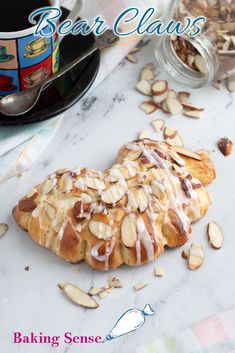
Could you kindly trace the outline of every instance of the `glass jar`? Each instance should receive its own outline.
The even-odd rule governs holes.
[[[182,36],[170,35],[164,35],[158,40],[155,52],[158,63],[165,72],[172,78],[179,82],[192,88],[199,88],[211,82],[227,78],[235,77],[235,0],[173,0],[170,5],[166,21],[174,19],[183,23],[186,17],[194,18],[203,16],[207,19],[202,28],[201,33],[194,37],[185,34]]]

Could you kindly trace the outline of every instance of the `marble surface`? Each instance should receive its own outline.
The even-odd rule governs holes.
[[[134,90],[141,66],[154,60],[153,44],[149,42],[138,55],[138,64],[133,64],[123,61],[103,83],[67,112],[61,127],[56,136],[33,167],[21,178],[15,177],[0,187],[0,222],[7,222],[11,229],[0,241],[0,351],[10,353],[20,352],[35,353],[65,352],[98,353],[132,353],[136,347],[165,333],[169,333],[235,305],[235,247],[234,224],[235,187],[234,179],[235,171],[235,155],[225,158],[217,151],[216,142],[221,136],[229,136],[235,141],[234,96],[225,90],[219,91],[212,87],[204,88],[193,92],[192,101],[207,108],[201,121],[181,116],[169,117],[158,111],[147,117],[138,107],[143,97]],[[217,170],[217,180],[208,188],[214,199],[213,203],[204,219],[193,226],[191,241],[197,240],[203,244],[205,251],[205,262],[202,268],[194,273],[188,270],[185,261],[181,259],[181,249],[166,251],[157,262],[165,269],[166,275],[161,279],[153,276],[154,262],[139,268],[129,268],[124,266],[113,272],[124,284],[124,288],[115,290],[106,298],[100,301],[100,307],[96,310],[87,310],[75,306],[66,299],[57,287],[58,282],[63,281],[73,282],[87,291],[92,285],[97,286],[105,284],[109,274],[96,272],[84,264],[72,265],[59,259],[49,251],[38,246],[22,231],[14,223],[11,212],[20,197],[26,193],[28,189],[44,179],[46,175],[57,169],[66,167],[83,166],[104,169],[113,163],[119,148],[123,143],[136,138],[140,130],[147,129],[153,138],[160,138],[151,129],[150,122],[157,118],[163,118],[168,126],[178,128],[186,145],[193,149],[204,148],[211,151]],[[58,349],[47,345],[12,345],[12,331],[20,331],[24,334],[41,332],[46,335],[62,335],[68,331],[76,335],[106,335],[121,314],[128,309],[134,307],[141,308],[148,302],[156,309],[156,317],[148,319],[144,328],[137,332],[103,345],[66,345],[62,343]],[[222,226],[225,236],[225,243],[223,249],[219,251],[212,250],[207,243],[206,234],[206,226],[209,220],[215,220]],[[143,280],[148,282],[148,286],[140,292],[135,293],[132,288],[135,283]],[[180,90],[185,89],[171,82],[171,87]],[[24,269],[27,265],[31,268],[27,273]]]

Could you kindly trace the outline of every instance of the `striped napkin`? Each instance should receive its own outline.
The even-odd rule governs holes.
[[[22,173],[28,169],[36,160],[53,138],[63,118],[64,114],[48,121],[21,127],[1,128],[0,131],[0,183],[5,181],[18,173]],[[114,21],[120,13],[128,7],[136,6],[136,0],[86,0],[83,17],[91,21],[98,15],[105,19],[107,24],[112,27]],[[101,64],[99,72],[95,82],[92,88],[96,87],[100,83],[109,75],[116,66],[139,41],[142,38],[134,35],[120,40],[117,46],[102,51],[101,60]],[[158,17],[159,17],[162,8],[161,3],[162,0],[138,0],[138,7],[143,13],[147,7],[151,6],[156,8]],[[44,148],[37,149],[40,144]]]
[[[194,324],[189,327],[170,336],[164,336],[159,338],[152,342],[139,347],[136,349],[135,353],[235,353],[235,308],[210,317],[204,320]]]

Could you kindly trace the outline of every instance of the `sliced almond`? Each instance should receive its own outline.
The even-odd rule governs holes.
[[[194,110],[190,110],[188,111],[184,111],[184,115],[188,117],[197,119],[201,118],[203,113],[202,111]]]
[[[183,140],[182,138],[178,133],[174,138],[170,139],[169,138],[164,141],[171,146],[176,146],[183,147]]]
[[[188,249],[184,249],[181,254],[181,257],[186,260],[188,260],[190,252],[190,250]]]
[[[170,112],[167,105],[166,100],[164,100],[161,105],[161,108],[164,113],[170,114]]]
[[[230,77],[232,78],[228,78],[226,83],[227,89],[231,92],[235,92],[235,77]]]
[[[148,205],[148,198],[144,189],[142,188],[136,188],[134,187],[130,189],[128,193],[128,206],[131,210],[132,211],[136,211],[137,209],[141,212],[143,213],[146,209]]]
[[[134,54],[140,51],[140,48],[134,47],[135,48],[131,49],[130,54]]]
[[[66,283],[59,283],[58,285],[59,287],[68,298],[74,303],[83,307],[95,309],[96,307],[97,309],[99,305],[98,304],[94,299],[85,292],[78,287],[72,284]]]
[[[162,200],[164,197],[165,193],[165,189],[163,184],[161,184],[155,180],[153,180],[151,184],[151,188],[154,194],[158,199],[158,200]]]
[[[64,174],[63,174],[58,181],[58,186],[59,184],[60,189],[62,192],[67,194],[70,193],[73,187],[73,183],[72,176],[68,173]]]
[[[130,248],[134,247],[136,243],[137,237],[137,226],[136,217],[134,213],[131,213],[125,217],[122,222],[121,229],[121,239],[124,246]]]
[[[168,139],[166,138],[172,139],[177,135],[178,131],[175,129],[167,127],[166,126],[163,133],[164,139]]]
[[[181,103],[183,105],[187,103],[191,95],[191,93],[183,91],[182,91],[178,93],[178,96]]]
[[[146,287],[148,284],[145,282],[140,282],[136,284],[133,286],[133,288],[135,291],[139,291]]]
[[[191,270],[195,270],[199,269],[202,265],[204,260],[204,254],[202,245],[198,243],[193,243],[191,246],[189,254],[189,267]]]
[[[163,268],[160,266],[156,266],[154,269],[154,275],[158,277],[162,277],[165,276],[165,272]]]
[[[179,113],[183,110],[183,107],[181,103],[178,98],[170,97],[169,96],[166,100],[166,104],[169,110],[170,114],[175,115]]]
[[[218,249],[222,248],[224,240],[224,236],[222,230],[219,225],[215,222],[210,222],[207,229],[208,239],[210,244],[213,248]]]
[[[103,287],[99,287],[99,288],[92,287],[89,291],[88,294],[92,296],[95,296],[100,294],[104,289]]]
[[[115,232],[113,228],[108,224],[98,221],[91,221],[89,224],[89,229],[91,233],[99,239],[102,239],[107,240],[114,236]]]
[[[155,111],[157,110],[157,106],[153,103],[155,102],[149,101],[145,101],[147,102],[144,102],[140,104],[140,108],[147,114],[151,114]]]
[[[105,187],[105,183],[97,178],[90,177],[86,177],[85,179],[84,177],[84,183],[87,187],[92,189],[95,190],[104,190],[106,186]]]
[[[129,53],[126,57],[126,59],[130,62],[135,64],[136,62],[137,64],[137,57],[133,54]]]
[[[111,287],[116,288],[122,288],[123,286],[123,285],[119,279],[115,277],[113,277],[109,279],[109,283]]]
[[[4,223],[0,223],[0,238],[4,236],[7,232],[9,228],[9,226],[8,225]]]
[[[102,300],[103,299],[106,297],[112,292],[113,288],[114,287],[109,287],[111,288],[104,289],[100,294],[99,292],[99,296]]]
[[[207,67],[205,61],[202,56],[198,54],[198,55],[195,56],[195,58],[194,63],[199,72],[205,75],[207,74]]]
[[[173,98],[177,98],[177,94],[173,89],[169,89],[171,90],[168,90],[167,97]]]
[[[233,151],[233,143],[229,138],[223,137],[225,138],[221,138],[218,142],[218,147],[221,153],[225,156],[229,156]]]
[[[42,186],[42,195],[46,195],[51,192],[57,183],[57,179],[55,178],[51,178],[53,179],[47,179]]]
[[[144,80],[151,81],[154,79],[154,74],[152,70],[152,69],[147,66],[148,67],[144,67],[141,72],[140,76],[140,80]]]
[[[127,155],[126,158],[132,161],[135,161],[141,156],[142,152],[141,150],[130,150]]]
[[[145,80],[141,80],[141,82],[140,80],[136,86],[137,91],[138,91],[143,94],[147,96],[152,96],[152,87],[150,83],[148,82],[150,81]]]
[[[114,204],[120,201],[125,195],[127,190],[127,186],[125,182],[124,181],[120,181],[110,186],[105,190],[102,192],[101,197],[102,201],[108,204]]]
[[[149,138],[149,135],[147,131],[146,130],[142,130],[139,135],[138,138],[140,139]]]
[[[151,123],[153,127],[155,132],[158,133],[160,133],[163,129],[165,125],[165,121],[160,119],[157,119],[151,122]]]
[[[162,102],[167,98],[168,92],[168,85],[167,81],[162,80],[158,80],[153,83],[152,88],[153,99],[155,104],[158,104]]]
[[[181,155],[191,158],[195,159],[200,161],[201,160],[201,156],[198,154],[187,149],[183,147],[177,146],[172,146],[172,149]]]
[[[185,103],[183,103],[183,107],[188,111],[198,111],[202,112],[206,109],[197,106],[191,103],[187,102]]]
[[[46,202],[45,201],[44,208],[46,213],[50,220],[53,220],[55,218],[56,214],[56,210],[50,203]]]

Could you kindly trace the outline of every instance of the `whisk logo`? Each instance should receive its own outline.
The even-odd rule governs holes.
[[[142,310],[140,309],[131,309],[125,312],[119,319],[115,325],[109,333],[105,338],[102,343],[113,340],[114,339],[132,332],[135,331],[140,328],[145,324],[146,317],[154,316],[155,315],[155,311],[153,310],[149,304],[147,304]]]

